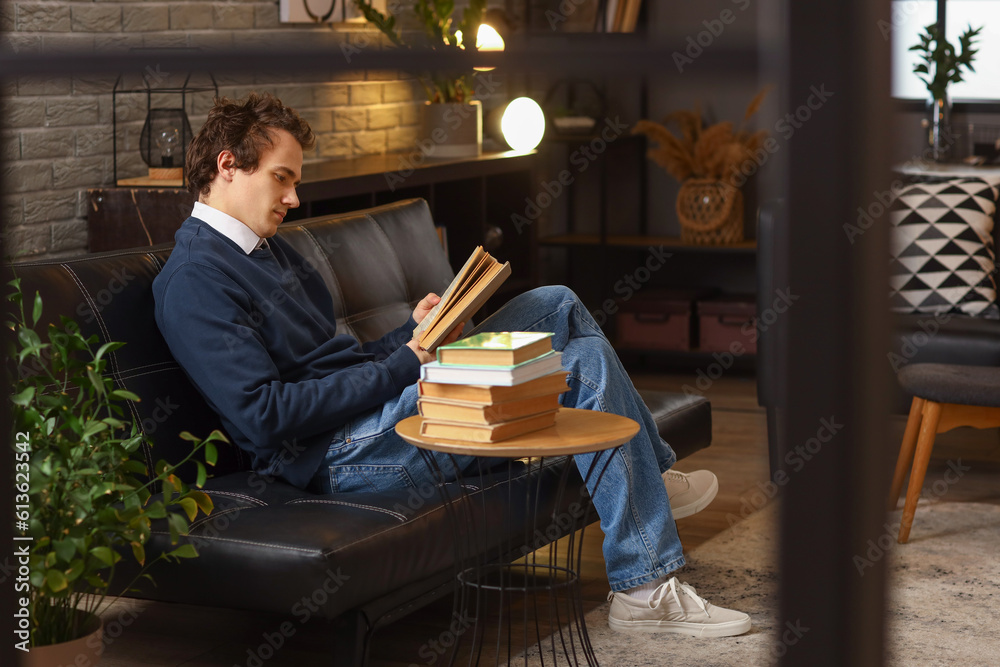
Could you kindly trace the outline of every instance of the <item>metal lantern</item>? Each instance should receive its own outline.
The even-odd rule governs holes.
[[[163,72],[157,63],[166,52],[193,51],[198,49],[130,49],[132,53],[141,54],[149,64],[141,71],[122,72],[116,81],[113,92],[114,181],[119,186],[164,187],[183,187],[185,154],[194,134],[188,118],[194,94],[203,93],[218,97],[218,86],[212,74],[174,73]],[[119,151],[123,148],[130,152],[135,150],[134,139],[129,140],[129,126],[134,133],[138,128],[136,114],[145,109],[145,115],[138,141],[139,155],[148,168],[148,174],[135,178],[119,179]],[[125,138],[118,136],[123,126]],[[202,82],[192,84],[193,77]]]

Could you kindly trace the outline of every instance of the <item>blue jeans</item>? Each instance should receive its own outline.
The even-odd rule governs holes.
[[[605,537],[603,549],[611,589],[618,592],[654,580],[682,567],[685,562],[661,473],[673,466],[677,456],[658,435],[654,420],[635,389],[609,341],[576,295],[566,287],[548,286],[519,295],[479,325],[474,331],[553,331],[552,348],[561,350],[570,390],[560,397],[563,406],[604,411],[629,417],[639,423],[641,429],[633,439],[614,451],[596,493],[593,478],[588,483]],[[417,387],[413,384],[391,401],[343,426],[335,435],[312,484],[325,492],[377,491],[420,486],[434,481],[418,450],[395,434],[394,424],[416,413]],[[574,460],[582,476],[586,475],[595,454],[575,455]],[[470,470],[476,463],[474,457],[459,457],[458,466]],[[452,464],[442,462],[441,469],[447,473]]]

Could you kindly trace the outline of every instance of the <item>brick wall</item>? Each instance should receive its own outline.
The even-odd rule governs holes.
[[[112,94],[115,76],[38,78],[21,77],[4,79],[0,150],[4,163],[0,214],[4,223],[5,255],[17,259],[57,258],[86,252],[86,189],[113,185]],[[335,46],[346,39],[367,46],[378,41],[371,32],[336,32],[327,27],[280,24],[278,1],[232,0],[222,1],[176,0],[171,2],[6,0],[0,4],[0,47],[22,52],[92,50],[125,52],[132,47],[200,47],[209,59],[212,50],[251,45],[263,50],[293,36],[297,42]],[[303,114],[318,135],[317,147],[305,157],[307,161],[407,150],[416,144],[417,108],[424,96],[418,83],[395,72],[361,72],[329,77],[299,75],[276,68],[275,72],[241,76],[215,75],[221,96],[242,97],[252,90],[270,91]],[[144,175],[146,168],[138,154],[138,139],[147,108],[143,96],[118,97],[119,178]],[[197,132],[211,103],[211,93],[192,96],[189,121]],[[163,72],[152,57],[143,68],[152,81],[184,74]]]

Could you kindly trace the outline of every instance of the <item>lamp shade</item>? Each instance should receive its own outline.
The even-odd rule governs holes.
[[[485,52],[492,51],[504,51],[505,47],[505,43],[499,32],[493,27],[486,23],[482,23],[477,30],[476,43],[476,50]],[[457,30],[455,34],[460,48],[465,49],[463,34],[461,30]],[[494,67],[474,67],[473,69],[477,71],[484,72],[492,71]]]
[[[545,131],[545,119],[543,111],[537,102],[527,97],[520,97],[510,102],[503,111],[500,123],[500,130],[505,142],[514,150],[521,152],[526,152],[532,150],[540,143]]]
[[[494,27],[483,22],[480,26],[477,32],[476,48],[480,51],[503,51],[505,47],[505,43],[502,37]]]

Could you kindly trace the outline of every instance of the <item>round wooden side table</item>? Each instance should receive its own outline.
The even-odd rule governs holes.
[[[457,657],[468,665],[479,664],[487,638],[496,646],[494,664],[518,662],[527,665],[537,647],[539,664],[599,665],[586,630],[579,583],[584,529],[590,521],[591,504],[588,497],[563,509],[569,474],[575,463],[566,460],[554,481],[554,501],[542,508],[544,471],[552,467],[551,457],[594,453],[583,477],[584,486],[596,490],[615,449],[635,436],[640,426],[632,419],[596,411],[561,408],[552,427],[494,443],[470,443],[421,436],[422,417],[414,416],[397,423],[396,433],[419,449],[434,479],[455,534],[455,592],[453,620],[447,634],[447,653],[440,664],[454,664]],[[508,459],[507,475],[500,475],[496,484],[485,489],[489,477],[481,462],[474,483],[457,462],[455,455],[475,455],[480,462],[500,457]],[[509,501],[501,518],[486,500],[486,492],[496,493],[498,485]],[[515,506],[527,514],[519,520],[524,535],[513,544]],[[520,641],[516,641],[511,607],[520,602]],[[565,552],[561,557],[551,527],[558,527],[558,535],[569,535]],[[548,563],[535,554],[548,543]],[[490,614],[495,614],[496,631],[487,629]],[[534,474],[538,482],[524,482]]]

